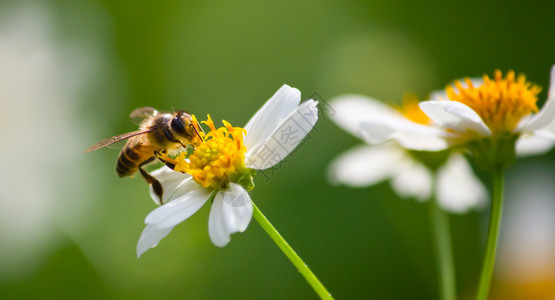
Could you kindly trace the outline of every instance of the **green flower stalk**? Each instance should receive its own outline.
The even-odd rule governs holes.
[[[485,255],[480,278],[477,295],[476,299],[481,300],[487,299],[492,276],[499,233],[499,229],[501,221],[504,181],[504,174],[503,170],[494,173],[494,188],[492,203],[490,211],[490,218]]]

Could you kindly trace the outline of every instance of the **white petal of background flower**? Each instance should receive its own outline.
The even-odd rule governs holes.
[[[313,100],[307,100],[295,109],[291,114],[286,117],[281,119],[281,123],[278,123],[276,128],[269,135],[264,137],[264,140],[258,142],[257,146],[247,150],[245,157],[245,163],[246,167],[254,169],[261,170],[270,168],[278,163],[292,152],[303,140],[310,132],[318,120],[318,102]]]
[[[516,143],[516,151],[519,156],[537,155],[545,153],[552,149],[555,144],[555,139],[546,138],[542,136],[539,136],[535,134],[531,134],[523,133],[519,138]]]
[[[544,139],[555,140],[555,122],[554,122],[542,128],[533,132],[533,135],[536,136],[544,138]]]
[[[397,172],[398,163],[405,154],[403,149],[392,143],[386,143],[386,144],[374,146],[366,145],[358,145],[342,153],[332,161],[327,171],[328,179],[332,184],[342,184],[353,187],[362,187],[371,185],[390,178]]]
[[[400,196],[405,198],[412,197],[419,201],[424,201],[430,198],[432,187],[432,174],[429,169],[419,162],[407,156],[403,159],[399,161],[399,167],[396,173],[390,182],[392,187]]]
[[[487,200],[488,196],[487,189],[479,179],[475,175],[467,160],[460,154],[455,153],[451,155],[445,164],[438,170],[437,179],[437,200],[440,207],[448,211],[456,213],[463,213],[473,208],[478,208],[483,207]]]
[[[433,122],[442,127],[448,128],[460,132],[464,132],[468,130],[475,131],[484,136],[488,136],[491,135],[491,131],[476,112],[466,105],[456,101],[426,101],[420,103],[420,107],[422,110]]]
[[[386,117],[396,120],[405,119],[403,115],[387,105],[379,101],[369,97],[353,94],[347,94],[332,99],[329,103],[334,112],[331,117],[338,125],[351,134],[362,139],[359,126],[361,122],[371,120],[377,117],[383,118]]]
[[[156,246],[159,242],[161,240],[165,237],[171,232],[174,227],[163,228],[159,228],[155,225],[147,225],[143,231],[140,237],[138,242],[136,251],[137,253],[137,257],[140,257],[143,253],[152,248]]]
[[[298,106],[301,99],[301,95],[300,91],[287,85],[283,85],[255,114],[244,127],[247,132],[247,134],[244,139],[244,143],[247,149],[251,149],[259,143],[265,140]]]
[[[164,166],[150,173],[153,176],[161,183],[164,192],[162,197],[163,203],[167,203],[173,199],[177,198],[182,196],[190,190],[195,188],[191,185],[197,185],[197,183],[193,180],[191,175],[178,172],[172,170],[166,166]],[[156,204],[161,205],[160,200],[158,196],[154,191],[151,184],[149,190],[151,197]]]
[[[199,210],[206,202],[210,196],[210,191],[195,183],[184,195],[169,202],[157,208],[147,215],[145,219],[145,223],[155,225],[159,228],[165,228],[172,227],[184,221]]]
[[[252,217],[253,211],[253,207],[248,192],[238,184],[231,183],[227,190],[221,190],[216,196],[212,205],[209,218],[209,232],[210,238],[214,245],[219,247],[223,247],[229,243],[231,234],[245,231]]]
[[[532,132],[536,130],[540,129],[549,125],[555,121],[555,64],[551,69],[550,86],[547,99],[543,106],[537,114],[532,116],[528,121],[528,122],[520,126],[519,127],[518,131],[528,132]]]
[[[408,149],[422,151],[437,151],[447,149],[449,145],[446,139],[448,136],[446,132],[440,129],[415,123],[405,119],[379,118],[377,117],[370,121],[364,121],[359,126],[361,134],[364,140],[371,144],[380,144],[390,139],[395,140],[404,147]]]

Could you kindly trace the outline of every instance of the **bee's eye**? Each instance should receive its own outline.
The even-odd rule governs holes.
[[[174,117],[171,122],[171,128],[175,131],[179,133],[184,133],[186,132],[185,129],[183,122],[179,116],[179,115],[175,117]]]

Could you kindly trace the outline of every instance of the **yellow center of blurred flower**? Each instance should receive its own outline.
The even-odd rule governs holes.
[[[406,93],[403,98],[403,105],[398,109],[405,117],[413,122],[425,125],[428,125],[431,121],[429,117],[420,109],[419,104],[419,100],[417,95],[412,93]]]
[[[243,137],[246,133],[245,129],[238,127],[234,127],[227,121],[222,121],[224,127],[216,128],[209,114],[207,120],[202,122],[210,128],[209,132],[205,134],[200,130],[195,117],[193,115],[193,124],[204,140],[197,146],[194,153],[189,156],[185,152],[176,157],[176,162],[175,171],[191,174],[196,182],[206,188],[210,187],[216,189],[224,187],[231,181],[233,182],[246,171],[244,162],[245,158],[246,147],[243,143]]]
[[[453,101],[458,101],[470,107],[478,114],[493,133],[511,132],[515,128],[522,118],[539,110],[536,104],[538,93],[542,90],[539,86],[526,81],[526,77],[521,74],[516,78],[514,71],[509,71],[504,78],[501,71],[496,70],[494,74],[494,78],[490,79],[487,75],[483,76],[484,83],[478,87],[474,87],[471,80],[468,78],[463,79],[467,86],[465,88],[460,80],[454,83],[456,89],[451,86],[446,88],[448,98]]]

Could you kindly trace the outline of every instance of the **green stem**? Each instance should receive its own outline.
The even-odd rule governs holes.
[[[488,294],[493,271],[498,236],[501,218],[504,178],[504,170],[498,170],[494,172],[494,179],[493,196],[490,214],[490,218],[485,255],[476,299],[479,300],[483,300],[487,299]]]
[[[331,295],[308,267],[291,247],[283,238],[253,202],[253,206],[254,210],[253,215],[255,219],[289,259],[295,266],[298,270],[305,278],[314,290],[320,297],[322,299],[333,299]]]
[[[438,269],[441,299],[446,300],[456,300],[456,290],[455,269],[453,260],[451,239],[449,221],[447,213],[438,206],[436,200],[432,198],[430,201],[430,214],[435,240],[438,262]]]

